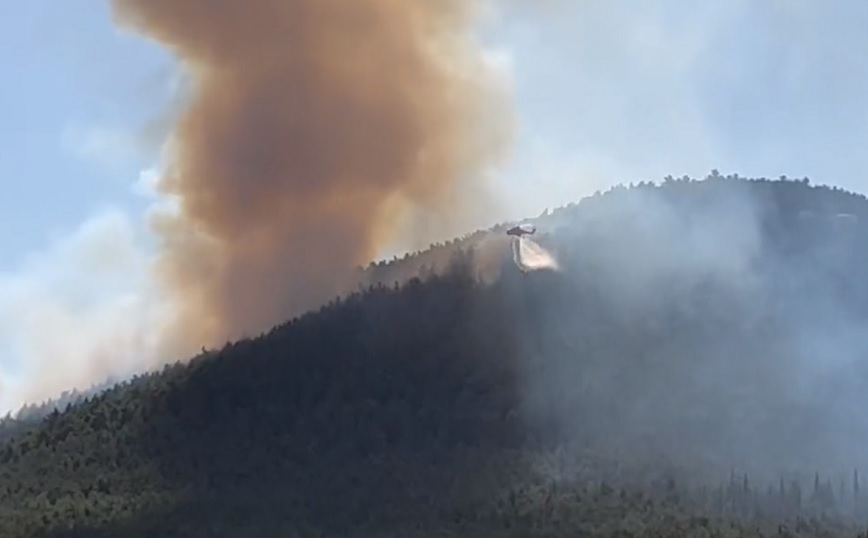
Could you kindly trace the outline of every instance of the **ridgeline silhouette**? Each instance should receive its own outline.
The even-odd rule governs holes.
[[[860,417],[868,402],[865,322],[868,318],[868,247],[860,240],[868,225],[868,200],[863,196],[799,181],[722,177],[716,171],[703,181],[686,178],[614,188],[536,218],[539,242],[556,253],[563,271],[522,273],[514,267],[501,225],[399,260],[375,263],[362,272],[365,288],[265,332],[113,386],[35,406],[0,424],[0,537],[258,536],[369,535],[429,536],[446,531],[461,536],[856,536],[868,521],[868,498],[861,491],[860,470],[868,468],[868,422]]]

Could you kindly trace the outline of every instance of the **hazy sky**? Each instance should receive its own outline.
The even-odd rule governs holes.
[[[534,216],[547,206],[562,205],[616,182],[660,178],[668,174],[702,176],[714,167],[727,174],[803,177],[867,193],[868,91],[868,3],[856,1],[760,0],[681,1],[555,0],[542,10],[512,11],[486,34],[500,60],[509,68],[521,125],[512,167],[501,177],[502,192],[511,202],[500,219]],[[16,375],[55,375],[59,391],[81,371],[76,361],[100,345],[107,324],[136,323],[130,316],[146,298],[141,286],[148,249],[143,215],[152,200],[142,193],[143,172],[156,163],[156,139],[147,128],[163,109],[173,81],[173,68],[167,53],[137,37],[121,33],[112,25],[107,3],[99,0],[31,0],[5,3],[0,23],[0,186],[0,410],[11,403]]]

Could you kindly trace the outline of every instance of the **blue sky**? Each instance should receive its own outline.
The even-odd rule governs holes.
[[[486,34],[497,58],[508,70],[520,125],[511,166],[499,181],[508,204],[495,220],[533,216],[548,206],[562,205],[615,183],[686,174],[701,176],[714,167],[727,174],[803,177],[867,193],[868,117],[868,3],[856,1],[760,0],[657,1],[598,0],[553,0],[544,9],[510,8]],[[151,304],[144,270],[148,254],[143,214],[153,201],[139,190],[142,172],[155,165],[158,140],[146,129],[165,106],[174,73],[166,53],[140,38],[119,32],[111,23],[108,3],[96,0],[31,0],[6,3],[0,25],[0,186],[0,410],[22,399],[39,399],[112,371],[115,359],[96,358],[109,333],[133,338],[134,327],[157,315]],[[137,359],[131,356],[120,361],[125,369]],[[47,341],[43,327],[59,335]],[[38,387],[23,386],[38,378]]]
[[[0,177],[3,185],[0,208],[4,226],[0,227],[0,268],[12,268],[25,255],[46,246],[51,239],[65,234],[103,206],[119,204],[125,206],[132,203],[129,182],[145,164],[131,140],[157,110],[160,79],[165,79],[169,63],[165,54],[143,40],[117,32],[110,23],[107,3],[89,0],[9,2],[0,23],[0,103],[3,119],[0,129]]]

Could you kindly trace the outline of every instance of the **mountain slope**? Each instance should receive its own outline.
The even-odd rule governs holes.
[[[187,366],[169,367],[161,374],[138,378],[66,413],[49,415],[40,428],[0,450],[0,475],[5,486],[3,526],[28,517],[26,510],[48,510],[47,519],[64,520],[69,510],[92,525],[108,514],[112,519],[193,502],[196,509],[237,498],[239,491],[255,492],[262,503],[278,502],[293,514],[287,521],[297,523],[309,518],[325,523],[338,511],[350,519],[333,523],[338,526],[369,517],[370,504],[397,504],[395,517],[377,510],[379,517],[422,518],[429,502],[445,502],[461,478],[464,494],[486,493],[487,446],[518,446],[521,437],[515,422],[502,419],[517,400],[505,366],[511,359],[507,340],[493,336],[504,332],[502,308],[470,291],[473,283],[457,274],[421,284],[413,281],[401,292],[379,287],[275,330],[260,339],[241,341]],[[486,320],[491,327],[472,328],[471,317]]]
[[[866,465],[861,455],[868,431],[858,419],[866,399],[862,328],[868,312],[868,251],[859,239],[868,211],[865,197],[791,181],[751,181],[714,175],[701,182],[687,180],[615,189],[537,219],[541,242],[557,254],[565,271],[521,274],[512,267],[504,239],[484,233],[470,236],[463,246],[483,245],[486,268],[496,267],[497,278],[477,281],[479,252],[454,256],[454,244],[426,254],[429,260],[453,259],[449,270],[402,286],[377,285],[250,339],[122,384],[20,431],[0,446],[0,536],[132,536],[285,536],[315,534],[429,535],[438,531],[490,536],[610,534],[616,530],[684,536],[765,525],[774,533],[785,519],[793,531],[808,537],[832,529],[831,517],[847,526],[868,516],[852,468]],[[405,281],[423,262],[415,265],[379,264],[380,279]],[[837,489],[824,481],[844,476],[848,487]],[[808,519],[825,512],[826,523]]]

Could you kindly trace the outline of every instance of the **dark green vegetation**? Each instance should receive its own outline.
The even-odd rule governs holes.
[[[134,379],[38,419],[6,420],[0,430],[0,537],[384,536],[854,536],[868,524],[868,502],[854,469],[867,467],[868,428],[858,419],[868,400],[861,324],[868,315],[868,250],[860,241],[868,214],[866,198],[800,181],[750,181],[713,175],[704,182],[667,179],[663,185],[613,189],[540,218],[541,242],[556,251],[565,271],[518,274],[504,248],[499,277],[487,285],[477,281],[474,251],[454,253],[485,234],[425,254],[432,259],[453,258],[449,271],[396,285],[374,285],[261,335]],[[402,261],[370,268],[371,274],[407,280]]]

